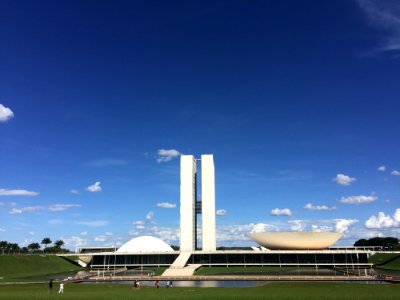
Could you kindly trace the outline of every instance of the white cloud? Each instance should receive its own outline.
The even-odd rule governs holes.
[[[381,38],[381,45],[372,51],[371,50],[371,54],[376,54],[380,52],[389,52],[396,54],[400,51],[400,6],[398,1],[367,0],[356,0],[361,8],[366,14],[370,23],[378,28],[386,29],[387,33],[386,35],[381,34],[378,38]]]
[[[292,220],[287,222],[291,225],[290,229],[293,231],[304,231],[307,225],[307,223],[302,220]]]
[[[3,122],[5,122],[12,118],[14,115],[13,111],[10,108],[6,107],[2,104],[0,104],[0,123]]]
[[[98,242],[102,242],[106,241],[107,237],[103,235],[99,235],[101,236],[96,236],[94,239],[94,241]]]
[[[0,189],[0,196],[37,196],[39,193],[33,191],[23,190],[18,190],[20,189],[14,190]]]
[[[6,204],[4,202],[0,202],[0,206],[4,206]]]
[[[81,221],[75,222],[75,224],[87,226],[94,227],[101,227],[106,226],[110,223],[108,221],[102,220],[97,220],[95,221]]]
[[[154,215],[155,214],[151,211],[147,213],[146,216],[146,222],[151,222],[153,219]]]
[[[84,231],[79,234],[83,236],[89,235],[88,234],[88,232],[86,231]]]
[[[71,238],[62,238],[62,239],[64,242],[66,247],[70,249],[74,249],[72,248],[87,246],[88,244],[88,240],[83,238],[79,237],[72,236]]]
[[[31,231],[28,233],[30,236],[34,236],[35,234],[35,232]]]
[[[105,235],[106,236],[111,237],[109,236],[113,236],[113,233],[109,232],[106,232]]]
[[[81,207],[81,205],[77,204],[53,204],[48,207],[49,210],[53,212],[59,211],[63,211],[69,208],[77,207]]]
[[[387,171],[386,170],[386,166],[384,165],[382,165],[378,167],[377,170],[381,172]]]
[[[98,181],[94,183],[94,184],[87,187],[86,190],[90,192],[98,192],[102,191],[102,189],[100,185],[102,183]]]
[[[9,213],[13,215],[22,214],[23,213],[21,209],[18,209],[14,207],[14,209],[13,207]]]
[[[175,208],[176,206],[177,205],[172,203],[166,202],[160,202],[162,203],[157,203],[157,207],[166,208]]]
[[[388,215],[386,215],[382,212],[379,212],[377,216],[371,216],[365,223],[365,227],[371,229],[384,229],[400,227],[400,209],[396,209],[392,217]]]
[[[333,231],[333,228],[331,226],[321,225],[312,225],[311,228],[312,228],[312,232],[329,232]]]
[[[346,197],[342,197],[340,200],[341,203],[354,204],[362,204],[372,202],[376,200],[377,198],[378,197],[373,194],[372,195],[366,196],[367,195],[362,195]]]
[[[143,221],[135,221],[131,223],[134,225],[143,225],[146,223]]]
[[[335,178],[332,180],[334,181],[338,184],[344,186],[348,186],[353,182],[357,179],[344,174],[337,174]]]
[[[17,207],[13,207],[9,213],[15,215],[29,212],[30,213],[41,211],[45,211],[56,212],[63,211],[70,208],[75,207],[80,207],[80,205],[78,204],[52,204],[54,205],[44,206],[34,206],[18,208]]]
[[[276,208],[271,210],[270,215],[275,216],[291,216],[292,214],[291,210],[287,208],[283,209]]]
[[[343,233],[348,231],[351,226],[359,222],[358,221],[357,219],[335,219],[334,221],[336,222],[335,227],[336,232],[341,232]]]
[[[79,194],[79,191],[75,189],[71,189],[70,192],[72,194]]]
[[[181,154],[178,150],[172,149],[166,150],[168,149],[159,149],[158,152],[157,162],[160,163],[171,161],[172,159],[177,157],[181,155]]]
[[[316,210],[320,211],[325,210],[336,210],[336,207],[335,206],[331,207],[329,207],[325,205],[314,205],[311,203],[309,203],[304,206],[304,209],[309,210]]]
[[[0,228],[0,232],[5,232],[6,230],[4,228]]]
[[[225,216],[227,213],[228,212],[224,209],[220,209],[216,211],[216,215],[219,216]]]
[[[396,170],[393,170],[391,173],[391,175],[396,176],[400,176],[400,171]]]

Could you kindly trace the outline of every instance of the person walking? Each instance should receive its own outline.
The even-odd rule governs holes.
[[[65,293],[64,292],[64,283],[62,282],[60,282],[59,291],[58,293],[61,294]]]
[[[48,288],[48,292],[51,293],[52,293],[53,286],[53,282],[52,278],[49,282]]]
[[[159,286],[159,280],[156,280],[155,283],[155,288],[157,288],[158,290]]]

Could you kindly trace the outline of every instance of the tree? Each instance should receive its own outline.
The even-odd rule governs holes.
[[[44,237],[41,243],[42,244],[46,245],[45,246],[44,252],[46,249],[48,244],[51,244],[52,242],[50,238],[46,237],[45,239]]]
[[[64,241],[60,240],[58,240],[54,242],[54,246],[57,250],[61,250],[61,247],[65,244]]]
[[[34,251],[39,250],[41,246],[40,245],[39,243],[32,243],[27,246],[27,247],[30,251]]]
[[[8,242],[6,241],[0,241],[0,248],[2,252],[3,256],[5,251],[8,247]]]

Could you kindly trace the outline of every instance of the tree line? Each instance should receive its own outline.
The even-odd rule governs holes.
[[[63,240],[57,240],[53,243],[49,236],[42,239],[41,243],[35,242],[31,243],[27,246],[21,247],[16,243],[10,243],[6,241],[0,241],[0,250],[2,255],[7,254],[40,254],[45,253],[43,254],[49,253],[47,254],[54,253],[66,253],[71,252],[67,249],[61,248],[65,244]],[[41,247],[41,244],[44,245],[44,248]]]
[[[373,237],[375,238],[367,239],[361,239],[355,242],[353,246],[360,246],[358,247],[367,246],[380,246],[387,250],[400,250],[400,248],[399,239],[394,237]]]

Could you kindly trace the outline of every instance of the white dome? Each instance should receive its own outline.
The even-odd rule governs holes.
[[[160,239],[150,236],[143,236],[132,239],[120,247],[117,251],[117,253],[148,253],[173,252],[174,250],[166,243]]]

